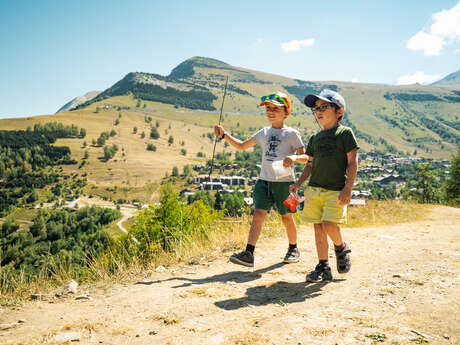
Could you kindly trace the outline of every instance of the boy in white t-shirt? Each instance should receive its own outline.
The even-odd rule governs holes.
[[[245,150],[258,144],[262,146],[263,152],[262,165],[259,178],[254,188],[253,194],[255,209],[248,238],[246,249],[242,252],[233,254],[230,258],[230,262],[250,267],[254,267],[254,254],[255,246],[261,232],[262,226],[268,212],[273,207],[278,211],[286,228],[289,242],[289,248],[283,262],[287,263],[298,262],[300,254],[297,247],[297,238],[296,227],[291,212],[283,202],[289,195],[289,187],[295,179],[293,169],[290,175],[278,179],[272,165],[273,161],[281,161],[287,156],[295,154],[304,154],[304,146],[298,131],[284,125],[284,121],[291,112],[291,103],[289,97],[284,93],[278,92],[261,97],[261,106],[265,106],[267,119],[272,125],[263,128],[244,141],[235,138],[225,131],[223,127],[216,125],[214,129],[216,136],[227,141],[238,150]]]

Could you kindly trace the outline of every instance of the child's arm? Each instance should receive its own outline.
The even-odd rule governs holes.
[[[313,157],[308,157],[310,156],[304,155],[309,159],[307,162],[305,166],[301,175],[296,183],[292,185],[290,185],[290,192],[292,193],[297,191],[301,186],[308,178],[311,174],[312,170],[312,165]]]
[[[348,163],[347,170],[347,177],[346,182],[344,187],[341,191],[338,197],[339,204],[343,206],[349,204],[351,200],[352,191],[355,179],[356,179],[358,166],[358,158],[357,149],[354,149],[347,153],[347,159]]]
[[[245,150],[252,147],[256,145],[255,139],[251,138],[250,138],[244,141],[242,141],[238,139],[233,137],[225,131],[223,127],[217,124],[214,128],[215,135],[219,138],[224,139],[228,142],[234,147],[239,150]]]
[[[304,154],[305,150],[304,147],[299,147],[297,150],[297,155],[294,155],[286,156],[283,161],[283,166],[287,168],[288,167],[292,166],[294,162],[305,164],[308,162],[308,155]]]

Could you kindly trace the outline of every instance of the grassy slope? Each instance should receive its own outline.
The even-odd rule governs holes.
[[[90,182],[104,186],[116,185],[136,187],[155,181],[171,171],[174,166],[181,167],[186,164],[194,164],[206,161],[196,157],[197,152],[202,151],[210,158],[212,151],[212,142],[207,138],[203,138],[202,134],[212,132],[210,125],[216,121],[216,114],[205,115],[209,120],[209,127],[201,124],[181,121],[168,114],[174,109],[171,105],[155,104],[155,111],[149,108],[154,106],[149,102],[144,102],[148,104],[146,109],[126,111],[117,111],[116,109],[102,110],[98,113],[93,112],[100,103],[95,103],[86,109],[72,112],[66,112],[55,115],[1,120],[1,129],[24,129],[39,122],[43,123],[57,121],[67,125],[74,124],[87,130],[87,136],[83,139],[59,139],[56,144],[70,147],[73,158],[81,162],[85,150],[89,151],[89,163],[78,171],[82,173],[86,172]],[[97,139],[102,131],[108,131],[112,129],[117,130],[117,135],[107,141],[107,145],[118,144],[119,150],[113,159],[108,162],[103,162],[99,158],[103,156],[103,148],[90,146],[92,139]],[[160,124],[159,131],[161,137],[157,140],[149,139],[150,125],[144,121],[145,114],[152,117],[153,126],[157,119]],[[135,101],[129,96],[123,96],[104,101],[116,105],[130,105],[135,109]],[[146,150],[147,143],[153,143],[157,148],[156,152]],[[64,172],[72,172],[76,170],[77,166],[64,166]],[[120,112],[122,117],[118,126],[112,125]],[[170,146],[167,141],[170,135],[174,137],[174,143]],[[184,157],[180,152],[183,147],[188,151]],[[137,134],[133,134],[133,129],[136,125],[138,129]],[[143,140],[140,135],[143,130],[146,136]],[[84,140],[88,143],[88,148],[83,148]],[[185,142],[184,146],[180,145],[181,140]],[[178,114],[190,117],[190,114]],[[223,149],[223,145],[219,145],[219,150]],[[123,148],[126,156],[122,157]]]
[[[59,139],[57,145],[69,145],[74,159],[81,162],[85,149],[89,151],[89,163],[78,171],[87,173],[89,182],[98,185],[98,189],[114,185],[132,188],[129,194],[145,200],[148,191],[140,186],[158,181],[175,166],[180,168],[185,165],[202,162],[211,157],[213,142],[201,135],[212,132],[213,125],[217,123],[222,99],[223,80],[216,79],[214,75],[229,76],[231,85],[250,92],[249,96],[229,91],[225,102],[223,124],[225,128],[242,131],[247,137],[256,129],[268,124],[262,109],[258,105],[258,96],[277,90],[286,91],[282,86],[298,84],[293,79],[241,68],[232,71],[215,68],[196,68],[194,78],[206,78],[219,82],[221,87],[215,87],[210,90],[218,97],[214,104],[217,110],[213,112],[185,109],[162,103],[143,101],[141,108],[136,108],[137,101],[131,96],[114,97],[92,104],[84,109],[52,115],[0,120],[0,129],[24,129],[38,122],[58,121],[66,125],[74,124],[87,130],[87,137],[83,139]],[[349,118],[358,129],[377,140],[381,137],[402,152],[412,153],[416,149],[419,155],[437,158],[449,158],[456,146],[443,141],[444,150],[437,141],[441,138],[437,134],[426,128],[410,113],[401,108],[397,102],[383,98],[386,92],[424,91],[437,95],[446,94],[445,89],[433,86],[395,86],[334,82],[319,82],[338,85],[347,102]],[[458,121],[460,103],[434,102],[406,102],[405,106],[423,113],[427,118],[436,119],[440,117],[449,121]],[[292,97],[293,113],[286,121],[287,125],[299,129],[305,141],[318,128],[311,113],[296,97]],[[92,139],[96,139],[102,131],[109,131],[113,128],[119,133],[106,143],[110,145],[116,143],[120,149],[114,158],[106,163],[99,159],[103,154],[103,148],[90,146]],[[149,139],[150,127],[143,119],[146,115],[160,122],[160,140]],[[405,140],[407,133],[413,141],[417,138],[431,138],[432,142],[424,142],[424,146],[433,151],[428,153]],[[112,108],[95,113],[96,107],[103,107],[106,103],[115,106],[130,106],[130,110],[118,111]],[[235,81],[248,76],[247,72],[269,84]],[[398,120],[405,130],[393,126],[376,113]],[[374,146],[361,139],[360,146],[366,151],[376,148],[384,149],[382,145]],[[147,142],[157,146],[157,152],[146,151]],[[69,173],[76,170],[78,166],[65,166],[65,171]],[[123,114],[118,126],[112,125],[120,112]],[[195,156],[201,150],[207,157],[199,159]],[[174,145],[169,145],[167,141],[171,134],[174,138]],[[217,147],[217,152],[225,150],[221,142]],[[180,154],[182,147],[188,151],[186,157]],[[117,197],[123,197],[127,190],[118,192]],[[140,137],[142,130],[147,134],[145,140]],[[87,148],[82,147],[83,140],[89,144]],[[135,126],[139,129],[137,134],[132,134]],[[460,135],[455,129],[450,129],[456,136]],[[235,151],[228,146],[227,151]],[[181,141],[185,142],[184,146],[179,145]]]

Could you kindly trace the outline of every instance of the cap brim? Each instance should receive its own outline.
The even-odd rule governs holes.
[[[277,106],[285,106],[285,104],[281,102],[279,102],[275,100],[267,100],[263,102],[259,105],[261,106],[265,105],[269,103],[273,104]]]
[[[328,99],[324,97],[319,96],[319,95],[310,94],[306,96],[304,100],[304,103],[306,106],[311,108],[314,107],[317,99],[320,99],[329,103],[333,103]]]

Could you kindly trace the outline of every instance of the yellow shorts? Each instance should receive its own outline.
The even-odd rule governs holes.
[[[338,200],[339,191],[328,190],[320,187],[309,187],[305,191],[305,200],[304,209],[301,215],[301,219],[307,222],[318,224],[324,221],[328,221],[336,223],[346,223],[347,217],[347,205],[343,206],[339,205]]]

